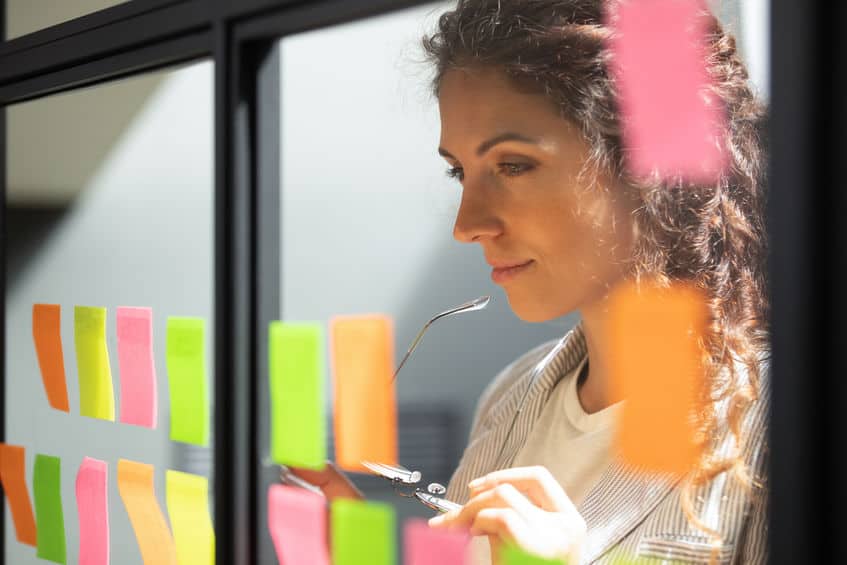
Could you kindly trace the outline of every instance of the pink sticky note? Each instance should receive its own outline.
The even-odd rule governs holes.
[[[157,416],[157,384],[153,358],[152,335],[152,310],[147,308],[118,307],[117,315],[118,354],[121,390],[120,399],[120,422],[152,428],[156,428]]]
[[[423,519],[409,519],[404,526],[404,565],[463,565],[469,562],[469,547],[470,537],[467,533],[442,531],[431,529]]]
[[[107,462],[85,457],[79,469],[76,480],[76,493],[79,522],[79,565],[108,565],[110,553],[107,484]]]
[[[273,484],[269,489],[268,498],[268,524],[280,565],[330,565],[327,532],[327,510],[325,497],[301,488]]]
[[[610,70],[619,88],[619,103],[622,116],[622,135],[630,170],[638,176],[645,176],[657,171],[662,177],[679,176],[694,182],[713,182],[726,166],[727,157],[720,142],[725,128],[725,110],[719,97],[709,91],[710,81],[706,68],[706,31],[702,0],[641,0],[616,3],[609,15],[609,23],[614,32],[610,45],[613,55]]]

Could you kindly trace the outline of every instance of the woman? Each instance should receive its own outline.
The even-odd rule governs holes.
[[[720,142],[731,163],[713,185],[694,185],[681,179],[633,178],[626,169],[614,80],[609,72],[604,11],[615,7],[600,0],[459,0],[455,9],[441,16],[437,31],[423,43],[436,68],[435,92],[438,97],[442,128],[439,151],[463,190],[454,230],[457,240],[480,244],[494,281],[502,286],[516,315],[527,321],[545,321],[578,309],[582,321],[558,347],[548,343],[518,359],[491,383],[479,403],[468,446],[448,488],[448,498],[464,504],[462,509],[430,520],[434,528],[471,528],[477,561],[490,562],[489,550],[507,541],[539,556],[589,563],[641,557],[693,562],[760,563],[767,558],[767,331],[768,305],[765,269],[763,109],[752,94],[732,37],[709,15],[708,72],[727,110],[728,128]],[[704,340],[703,409],[695,415],[703,454],[687,473],[668,476],[638,473],[617,459],[611,444],[621,400],[610,391],[608,325],[614,313],[608,296],[619,285],[646,279],[667,286],[685,282],[704,294],[710,321]],[[353,486],[335,470],[302,475],[323,486],[328,496],[357,495]],[[546,357],[545,369],[526,397],[526,408],[511,422],[536,365]]]

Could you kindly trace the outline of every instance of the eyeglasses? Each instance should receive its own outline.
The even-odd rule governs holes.
[[[460,504],[448,500],[442,497],[446,492],[446,487],[438,483],[430,483],[425,490],[415,486],[421,482],[422,476],[419,471],[411,471],[402,466],[388,465],[380,463],[362,462],[364,466],[376,474],[390,480],[395,493],[403,498],[414,498],[428,507],[442,513],[461,508]]]
[[[411,471],[399,465],[392,465],[376,462],[361,462],[365,467],[374,473],[389,480],[396,494],[406,498],[414,498],[428,507],[442,513],[461,508],[460,504],[448,500],[440,496],[446,493],[446,488],[438,483],[430,483],[424,491],[416,485],[420,482],[422,477],[420,471]],[[454,315],[485,309],[491,300],[491,296],[483,296],[442,312],[432,317],[421,329],[409,347],[394,373],[392,383],[396,381],[397,376],[431,325],[437,321]]]

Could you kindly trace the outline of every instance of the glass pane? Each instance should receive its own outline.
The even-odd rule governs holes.
[[[6,39],[11,39],[30,33],[88,14],[125,2],[127,0],[75,0],[71,1],[63,0],[6,0]]]
[[[325,325],[336,314],[388,313],[395,321],[397,363],[424,323],[437,313],[485,294],[494,296],[487,309],[439,321],[429,330],[397,379],[400,463],[422,472],[425,482],[447,483],[465,444],[477,401],[485,385],[508,363],[535,345],[560,336],[576,321],[574,317],[543,324],[524,324],[511,312],[503,292],[491,282],[489,269],[477,247],[456,242],[451,235],[461,187],[445,175],[446,164],[437,153],[440,128],[436,102],[428,90],[429,70],[420,60],[419,39],[448,4],[436,3],[354,23],[288,37],[281,41],[281,218],[282,319],[288,321],[317,321]],[[354,476],[369,498],[392,502],[398,513],[398,523],[411,516],[429,516],[433,513],[418,503],[393,496],[390,486],[374,476]]]
[[[77,563],[80,537],[75,490],[76,474],[85,455],[107,462],[112,563],[142,564],[140,549],[116,483],[119,458],[153,465],[156,498],[167,520],[165,471],[171,469],[211,477],[212,448],[170,440],[172,405],[166,359],[166,326],[170,316],[190,316],[205,319],[206,390],[212,396],[213,354],[213,64],[204,62],[15,105],[8,109],[8,250],[6,405],[7,443],[25,446],[27,484],[32,494],[35,453],[61,458],[61,492],[69,563]],[[155,429],[123,422],[130,412],[120,401],[135,400],[142,409],[141,394],[121,394],[133,381],[118,354],[117,308],[123,306],[152,307],[152,343],[158,410]],[[106,344],[113,383],[116,422],[81,416],[80,363],[76,347],[74,306],[106,307]],[[66,413],[50,407],[33,338],[33,304],[58,304],[61,309],[60,333],[70,412]],[[40,563],[33,548],[16,541],[10,513],[6,515],[6,563]],[[210,400],[208,426],[212,426],[214,410]]]
[[[317,321],[326,328],[334,315],[382,312],[396,321],[395,363],[426,321],[436,313],[482,295],[493,295],[493,302],[486,310],[441,321],[430,329],[399,376],[397,387],[400,420],[400,463],[423,474],[423,484],[434,481],[447,484],[466,443],[475,408],[484,388],[505,366],[535,346],[563,335],[577,320],[576,314],[541,324],[524,324],[511,312],[502,289],[491,283],[490,270],[477,247],[455,242],[451,234],[462,188],[443,174],[447,166],[437,152],[440,128],[436,102],[428,88],[432,70],[422,59],[420,36],[435,29],[438,16],[455,2],[440,2],[361,21],[291,36],[281,40],[281,237],[282,321]],[[749,8],[742,16],[739,2],[723,2],[721,14],[738,33],[754,68],[765,69],[756,22],[761,13]],[[384,480],[368,476],[353,475],[368,498],[391,502],[398,513],[398,525],[411,516],[432,516],[432,512],[417,503],[395,497]],[[764,91],[766,81],[757,84]]]

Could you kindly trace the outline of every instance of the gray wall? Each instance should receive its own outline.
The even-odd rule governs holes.
[[[165,513],[164,469],[206,473],[210,449],[186,448],[169,441],[169,410],[165,361],[165,322],[168,315],[204,316],[212,324],[213,245],[212,238],[212,64],[202,63],[158,75],[161,84],[110,148],[70,206],[59,212],[9,212],[16,222],[28,221],[29,229],[11,233],[10,284],[6,298],[7,315],[6,408],[7,442],[27,446],[27,481],[30,486],[35,452],[61,457],[63,506],[69,563],[77,563],[78,523],[74,485],[77,470],[84,455],[108,461],[112,563],[141,564],[137,543],[116,487],[116,464],[120,457],[156,465],[156,494]],[[155,430],[80,417],[73,331],[73,305],[107,306],[107,336],[118,409],[120,393],[115,330],[115,308],[122,305],[151,306],[154,310],[154,349],[158,379],[159,427]],[[62,305],[62,333],[71,415],[51,409],[46,401],[32,341],[31,308],[36,301]],[[63,97],[75,97],[71,105],[82,110],[92,123],[103,117],[102,105],[126,90],[136,78],[120,84],[97,87],[97,93],[86,90],[31,102],[8,110],[13,117],[17,112],[50,112],[53,105],[68,106]],[[6,562],[16,564],[39,563],[32,548],[15,541],[10,512],[6,511]],[[80,128],[73,132],[73,143],[87,144],[90,132]],[[55,133],[47,127],[28,134],[46,141]],[[61,170],[66,163],[52,159],[41,165]],[[16,175],[21,161],[10,161],[10,175]],[[143,91],[149,83],[148,76],[137,87]],[[211,350],[207,354],[209,370],[213,370]]]

